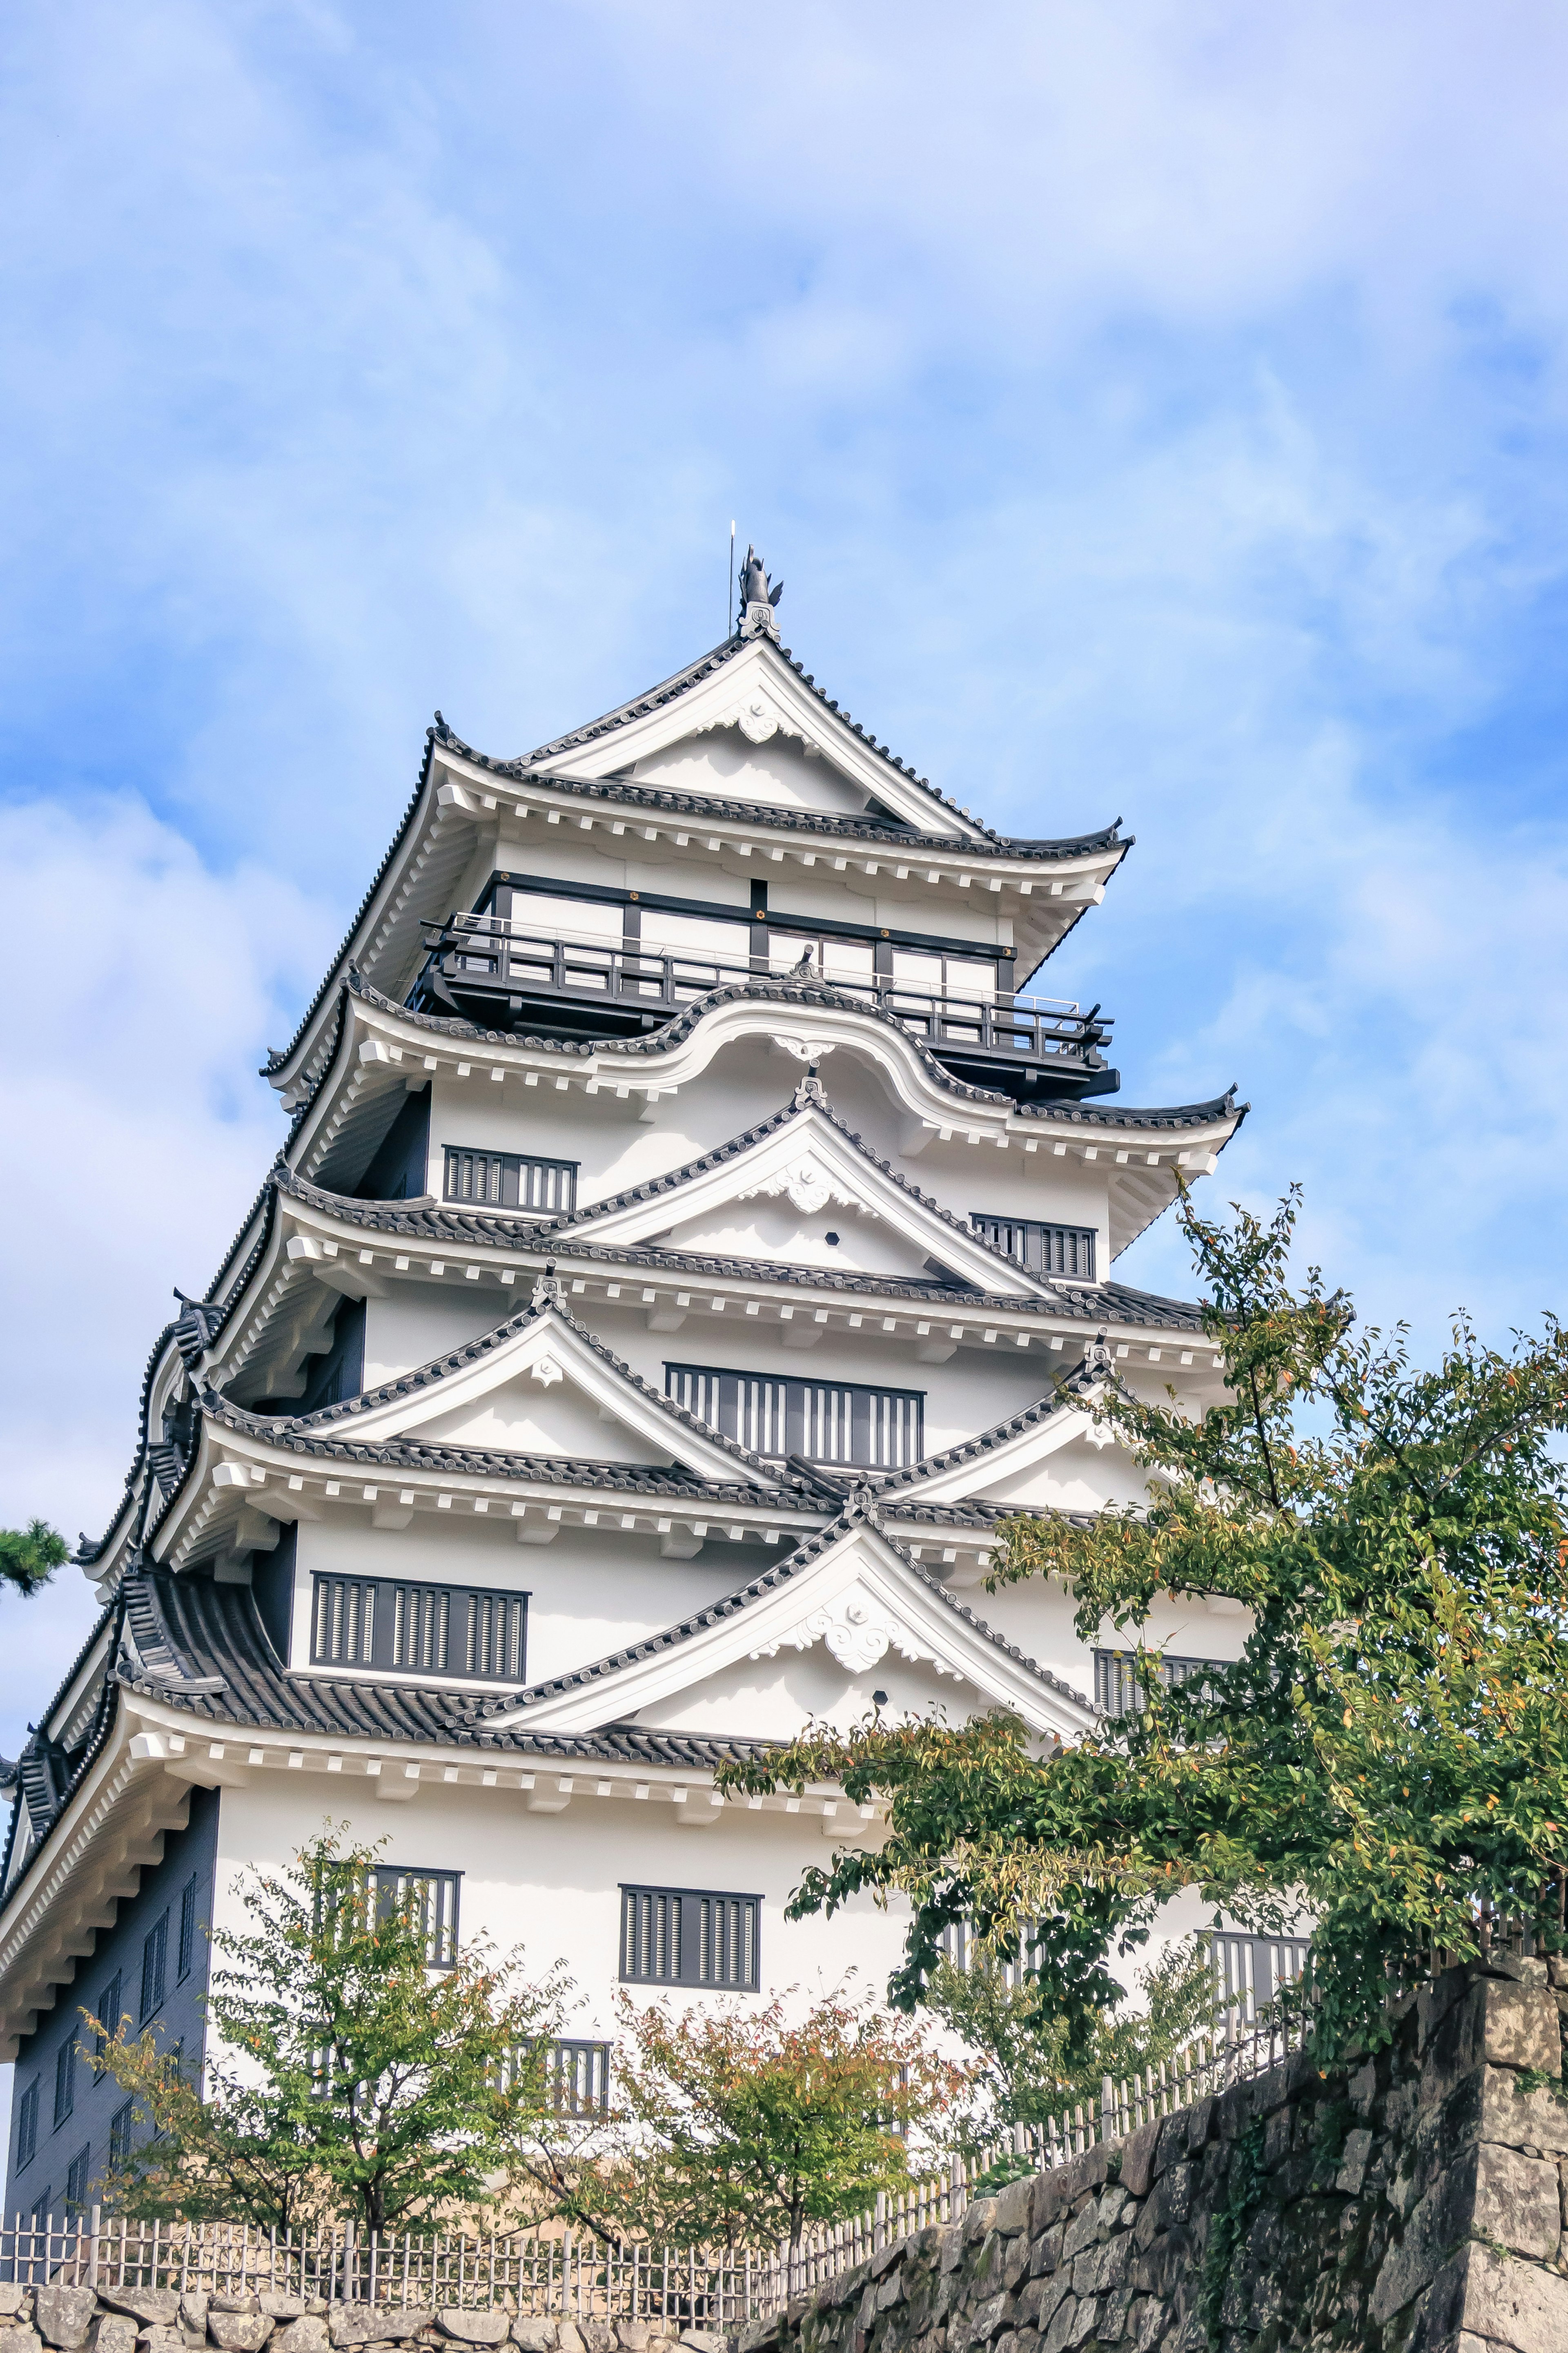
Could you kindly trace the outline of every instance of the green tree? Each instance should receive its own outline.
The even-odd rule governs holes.
[[[1098,2016],[1087,2036],[1075,2042],[1067,2020],[1044,2006],[1038,1979],[1029,1974],[1023,1951],[1013,1963],[982,1950],[963,1968],[945,1957],[931,1974],[925,2006],[974,2053],[972,2119],[966,2138],[982,2146],[1014,2126],[1045,2126],[1077,2107],[1098,2108],[1106,2075],[1121,2082],[1173,2058],[1200,2033],[1215,2031],[1219,2019],[1214,1961],[1206,1939],[1173,1942],[1156,1960],[1138,1972],[1132,2009]]]
[[[0,1530],[0,1582],[9,1583],[26,1597],[37,1590],[69,1556],[66,1540],[42,1518],[35,1518],[22,1530]]]
[[[1131,1634],[1142,1708],[1046,1757],[1015,1718],[865,1725],[846,1738],[814,1730],[766,1762],[725,1768],[730,1784],[753,1788],[834,1777],[858,1799],[883,1792],[891,1810],[886,1842],[805,1874],[793,1910],[831,1909],[864,1890],[906,1892],[915,1915],[895,1999],[913,2005],[937,1968],[941,1930],[960,1918],[1003,1936],[1037,1916],[1041,2000],[1080,2039],[1118,1999],[1107,1957],[1137,1947],[1166,1896],[1187,1885],[1255,1931],[1278,1930],[1310,1913],[1313,2047],[1321,2063],[1354,2036],[1382,2042],[1389,1978],[1443,1947],[1457,1958],[1476,1956],[1498,1914],[1523,1915],[1549,1936],[1561,1917],[1568,1802],[1568,1496],[1556,1441],[1568,1421],[1568,1336],[1555,1321],[1503,1351],[1483,1345],[1462,1319],[1435,1366],[1413,1368],[1404,1332],[1357,1331],[1349,1301],[1311,1271],[1298,1290],[1287,1271],[1297,1203],[1293,1193],[1268,1223],[1238,1209],[1226,1224],[1182,1212],[1207,1295],[1203,1328],[1223,1366],[1225,1397],[1199,1414],[1110,1385],[1096,1409],[1149,1472],[1149,1502],[1080,1527],[1049,1517],[1012,1521],[998,1582],[1052,1575],[1074,1589],[1079,1638],[1098,1642],[1106,1621]],[[1240,1601],[1251,1621],[1240,1661],[1170,1689],[1142,1636],[1158,1594]]]
[[[536,1984],[475,1939],[447,1968],[432,1968],[417,1887],[396,1901],[376,1884],[377,1847],[352,1844],[330,1823],[281,1876],[256,1873],[242,1896],[249,1931],[213,1930],[210,1942],[228,1966],[216,1969],[205,2009],[218,2042],[203,2087],[151,2031],[132,2041],[128,2023],[85,2017],[90,2031],[107,2038],[92,2063],[114,2075],[157,2132],[105,2192],[132,2212],[238,2219],[285,2229],[324,2217],[355,2216],[368,2231],[411,2230],[445,2212],[492,2205],[521,2174],[521,2152],[548,2120],[547,2052],[569,2009],[568,1986],[559,1968]]]
[[[749,2010],[731,2003],[674,2014],[664,2001],[641,2006],[620,1996],[616,2119],[612,2143],[580,2187],[584,2214],[605,2236],[646,2238],[682,2245],[788,2243],[796,2256],[807,2222],[832,2222],[864,2211],[880,2190],[899,2189],[967,2086],[964,2072],[935,2052],[926,2031],[841,1989],[790,2023],[785,1996]]]

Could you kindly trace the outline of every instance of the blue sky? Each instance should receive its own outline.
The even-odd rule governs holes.
[[[0,826],[9,933],[0,1517],[101,1528],[128,1465],[140,1373],[174,1284],[204,1286],[283,1134],[255,1063],[290,1030],[396,820],[433,707],[490,752],[520,751],[662,676],[721,635],[730,518],[785,578],[784,638],[858,717],[1001,828],[1047,835],[1124,818],[1139,846],[1045,983],[1112,1009],[1127,1100],[1182,1102],[1237,1082],[1255,1109],[1224,1165],[1223,1190],[1259,1202],[1302,1179],[1307,1245],[1376,1317],[1409,1314],[1426,1345],[1462,1303],[1494,1334],[1562,1303],[1568,892],[1563,792],[1568,18],[1548,5],[449,5],[14,0],[0,41],[4,746]],[[39,1601],[0,1600],[17,1667],[0,1695],[0,1748],[13,1746],[88,1624],[88,1590],[73,1570]],[[1130,1280],[1182,1288],[1181,1253],[1161,1229],[1121,1261]]]

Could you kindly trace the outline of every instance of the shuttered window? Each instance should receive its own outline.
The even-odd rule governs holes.
[[[923,1452],[923,1393],[849,1384],[752,1375],[688,1365],[666,1364],[666,1390],[670,1398],[709,1427],[759,1455],[779,1459],[794,1453],[816,1461],[900,1470],[918,1461]]]
[[[623,1885],[620,1971],[622,1981],[756,1990],[760,1982],[760,1897],[729,1893]]]
[[[1111,1718],[1142,1711],[1146,1698],[1134,1672],[1132,1651],[1099,1648],[1093,1652],[1096,1702]],[[1170,1689],[1204,1678],[1213,1670],[1233,1662],[1201,1658],[1146,1653],[1157,1664],[1160,1680]]]
[[[17,2103],[16,2153],[16,2163],[18,2170],[29,2163],[35,2155],[37,2144],[39,2101],[39,2083],[35,2078]]]
[[[169,1914],[165,1911],[144,1939],[141,1987],[139,2022],[144,2022],[163,2003],[165,1989]]]
[[[514,1683],[525,1682],[527,1596],[493,1590],[382,1579],[317,1576],[314,1580],[311,1662],[316,1665],[363,1667]]]
[[[459,1873],[378,1864],[374,1871],[378,1914],[389,1917],[412,1898],[416,1928],[424,1934],[426,1967],[437,1969],[454,1966],[458,1953]]]
[[[971,1222],[977,1235],[990,1247],[1037,1273],[1094,1281],[1096,1229],[1000,1217],[976,1212],[971,1214]]]
[[[574,1209],[577,1164],[545,1158],[448,1146],[446,1151],[445,1199],[479,1207],[496,1207],[536,1211],[553,1216],[569,1214]]]

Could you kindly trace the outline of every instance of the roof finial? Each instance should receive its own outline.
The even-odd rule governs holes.
[[[538,1309],[547,1305],[558,1305],[560,1302],[560,1286],[553,1261],[548,1261],[533,1285],[531,1303],[531,1308]]]
[[[777,641],[779,631],[775,609],[782,597],[784,584],[772,585],[762,560],[750,543],[741,574],[742,614],[740,635],[743,638],[766,635]]]

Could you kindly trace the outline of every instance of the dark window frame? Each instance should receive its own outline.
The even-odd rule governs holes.
[[[449,1907],[437,1903],[432,1911],[426,1900],[424,1926],[426,1938],[426,1968],[441,1971],[456,1965],[460,1947],[460,1913],[462,1870],[391,1863],[374,1866],[378,1915],[384,1917],[398,1901],[401,1890],[414,1884],[426,1890],[437,1885],[449,1891]]]
[[[761,1987],[761,1933],[763,1896],[726,1890],[684,1888],[641,1883],[621,1883],[618,1968],[620,1982],[719,1991],[758,1991]],[[741,1974],[727,1963],[738,1940]],[[637,1965],[651,1947],[654,1967]],[[725,1957],[717,1975],[712,1965],[721,1947]],[[660,1955],[667,1963],[673,1957],[675,1966],[658,1966]],[[713,1906],[733,1907],[721,1915]]]
[[[969,1219],[977,1238],[1004,1257],[1014,1261],[1030,1272],[1072,1281],[1097,1282],[1097,1229],[973,1210]],[[1022,1252],[1004,1236],[1021,1236],[1024,1245]]]
[[[134,2096],[122,2102],[110,2116],[109,2130],[109,2168],[111,2175],[122,2168],[130,2157],[134,2120]]]
[[[35,2075],[16,2103],[16,2168],[18,2172],[32,2161],[37,2150],[40,2078]]]
[[[88,2206],[90,2178],[91,2149],[89,2141],[82,2146],[68,2165],[66,2187],[64,2195],[66,2212],[81,2212]]]
[[[924,1392],[883,1384],[817,1379],[793,1374],[752,1372],[721,1366],[666,1361],[665,1396],[707,1427],[767,1459],[781,1461],[796,1454],[808,1461],[849,1468],[903,1469],[924,1458]],[[910,1409],[903,1449],[880,1457],[875,1451],[855,1451],[863,1434],[874,1442],[877,1419],[870,1402]],[[820,1401],[831,1396],[848,1399],[849,1452],[822,1451],[807,1442],[815,1435],[820,1440],[827,1415]],[[721,1394],[717,1421],[680,1395],[680,1380],[736,1385],[732,1400]],[[783,1392],[784,1445],[755,1443],[757,1436],[776,1437],[777,1392]],[[884,1415],[884,1435],[897,1427],[897,1416]],[[807,1393],[816,1391],[819,1403],[811,1406]]]
[[[167,1955],[169,1911],[167,1907],[143,1938],[142,1968],[138,2023],[142,2026],[162,2008],[167,1991]]]
[[[312,1575],[310,1629],[311,1668],[341,1668],[402,1675],[440,1675],[455,1683],[521,1686],[526,1683],[530,1593],[434,1581],[316,1571]],[[471,1662],[485,1657],[504,1661],[503,1670]]]
[[[100,1992],[98,2011],[99,2020],[107,2032],[94,2034],[94,2062],[101,2060],[107,2042],[118,2033],[122,2008],[123,1970],[118,1968]]]
[[[521,1214],[534,1212],[552,1218],[574,1213],[580,1163],[545,1156],[448,1144],[444,1145],[443,1200],[464,1208],[515,1209]],[[471,1167],[479,1163],[499,1174],[499,1190],[480,1194],[454,1181],[465,1162]],[[543,1180],[552,1176],[559,1180],[554,1189],[558,1197],[553,1202],[523,1199],[523,1193],[551,1189]],[[523,1184],[524,1170],[542,1180],[538,1187]]]
[[[1112,1721],[1142,1711],[1146,1696],[1136,1680],[1131,1662],[1138,1654],[1135,1649],[1097,1648],[1093,1651],[1095,1702]],[[1205,1677],[1209,1672],[1236,1665],[1235,1661],[1206,1657],[1195,1657],[1148,1651],[1142,1655],[1157,1663],[1161,1682],[1170,1690]]]
[[[554,2038],[549,2046],[546,2069],[545,2095],[552,2114],[574,2117],[608,2114],[613,2046],[610,2042],[578,2038]]]
[[[59,2130],[74,2115],[76,2082],[77,2049],[74,2035],[68,2035],[57,2052],[52,2130]]]
[[[199,1875],[194,1873],[181,1890],[180,1915],[177,1951],[176,1983],[183,1983],[190,1975],[194,1961]]]

